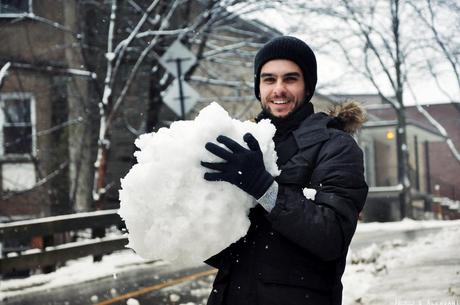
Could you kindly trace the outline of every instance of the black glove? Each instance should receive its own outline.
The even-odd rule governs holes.
[[[258,142],[251,133],[246,133],[243,138],[250,149],[246,149],[233,140],[225,136],[221,135],[216,140],[228,147],[231,151],[225,149],[213,143],[209,142],[205,145],[206,149],[215,155],[227,161],[228,162],[220,163],[201,162],[201,165],[209,169],[215,170],[219,172],[206,172],[203,178],[209,181],[226,181],[235,185],[252,196],[258,199],[264,194],[273,182],[274,178],[266,171],[263,160],[263,156]]]

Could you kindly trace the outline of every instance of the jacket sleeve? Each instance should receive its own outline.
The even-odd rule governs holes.
[[[364,179],[363,156],[362,151],[350,135],[342,133],[336,133],[324,144],[319,153],[315,168],[312,173],[311,184],[317,191],[314,201],[307,199],[298,185],[292,185],[280,184],[276,204],[274,208],[267,216],[274,229],[291,241],[313,254],[322,260],[327,261],[337,259],[345,254],[355,231],[359,214],[364,204],[368,191],[368,187]]]

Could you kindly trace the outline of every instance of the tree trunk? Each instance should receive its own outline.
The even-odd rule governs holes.
[[[407,140],[407,127],[405,113],[405,107],[401,107],[397,112],[398,123],[397,138],[397,145],[398,167],[398,180],[402,187],[402,191],[400,195],[400,207],[401,219],[406,217],[413,218],[411,204],[412,201],[411,194],[410,167],[409,162],[409,158]]]

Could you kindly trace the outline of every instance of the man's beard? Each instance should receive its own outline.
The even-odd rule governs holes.
[[[268,114],[270,116],[268,117],[282,119],[287,117],[298,109],[302,103],[303,102],[298,102],[293,109],[292,109],[286,114],[282,116],[275,116],[272,111],[268,105],[261,102],[260,102],[262,110]]]

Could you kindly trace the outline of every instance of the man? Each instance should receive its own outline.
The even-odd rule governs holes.
[[[262,155],[257,140],[249,133],[243,137],[249,149],[243,147],[228,137],[218,136],[217,141],[224,144],[228,150],[213,143],[206,143],[206,149],[224,160],[217,163],[201,162],[204,167],[211,169],[203,178],[210,181],[227,181],[252,195],[259,204],[250,213],[251,225],[246,236],[205,262],[219,269],[207,304],[252,305],[341,304],[342,292],[341,277],[344,271],[347,251],[356,227],[359,214],[364,204],[368,189],[364,179],[362,152],[352,137],[344,131],[353,132],[364,122],[364,113],[358,105],[352,103],[340,108],[331,115],[320,113],[315,114],[310,100],[313,95],[317,80],[316,59],[311,49],[302,41],[294,37],[284,36],[271,40],[260,49],[254,60],[255,95],[261,101],[262,111],[257,120],[269,118],[277,128],[274,139],[281,174],[274,179],[265,169]],[[316,189],[315,199],[307,199],[303,193],[303,188]]]

